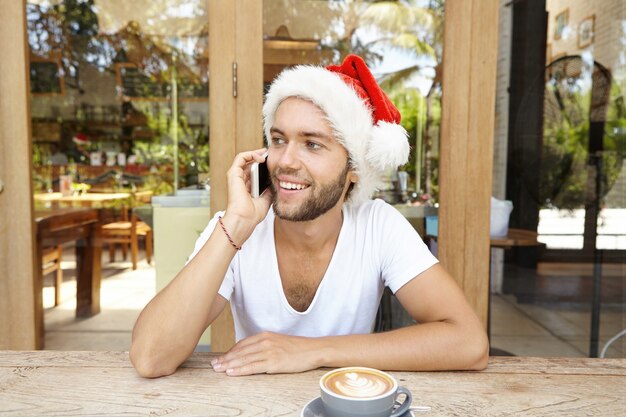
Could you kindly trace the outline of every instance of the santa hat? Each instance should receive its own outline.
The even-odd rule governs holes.
[[[73,137],[72,139],[74,143],[76,143],[78,145],[88,145],[90,142],[87,135],[83,133],[76,133]]]
[[[353,167],[359,178],[349,197],[348,203],[358,204],[369,199],[375,190],[381,187],[383,174],[390,168],[395,168],[406,163],[409,155],[409,147],[406,130],[400,125],[400,113],[377,83],[363,59],[355,55],[349,55],[340,66],[332,65],[325,68],[317,66],[297,66],[282,72],[273,82],[267,94],[263,110],[265,135],[268,146],[271,140],[270,130],[274,122],[275,112],[282,101],[290,97],[297,97],[313,102],[325,113],[339,141],[347,150]]]

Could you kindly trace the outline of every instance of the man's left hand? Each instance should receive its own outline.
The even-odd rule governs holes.
[[[284,335],[270,332],[263,332],[247,338],[240,341],[221,357],[214,359],[211,363],[215,372],[224,372],[230,376],[239,376],[263,373],[269,374],[302,372],[308,370],[317,368],[315,353],[316,349],[311,346],[315,340],[310,338]]]

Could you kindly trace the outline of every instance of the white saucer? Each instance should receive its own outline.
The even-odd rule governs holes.
[[[308,402],[303,409],[301,413],[301,417],[327,417],[324,411],[322,402],[321,397],[317,397]]]
[[[300,417],[327,417],[324,410],[322,401],[321,397],[317,397],[308,402],[304,407],[301,413]],[[414,417],[413,413],[409,410],[404,413],[402,417]]]

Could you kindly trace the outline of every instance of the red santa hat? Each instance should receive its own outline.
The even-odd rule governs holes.
[[[76,133],[73,137],[72,139],[74,143],[76,143],[78,145],[88,145],[90,142],[87,135],[83,133]]]
[[[290,97],[297,97],[308,100],[315,104],[325,113],[338,140],[347,150],[353,167],[359,178],[347,201],[352,204],[358,204],[369,199],[375,190],[382,186],[382,176],[387,169],[397,167],[406,163],[409,155],[409,147],[406,130],[400,125],[400,113],[380,87],[362,58],[350,54],[341,65],[333,65],[326,67],[300,65],[284,71],[273,81],[267,94],[263,110],[265,135],[268,146],[271,140],[270,130],[274,122],[275,112],[282,101]]]

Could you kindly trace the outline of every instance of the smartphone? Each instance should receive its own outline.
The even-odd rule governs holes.
[[[251,195],[255,198],[260,196],[265,190],[270,185],[271,181],[266,161],[267,157],[267,154],[264,154],[265,161],[261,163],[256,162],[252,164],[251,169]]]

